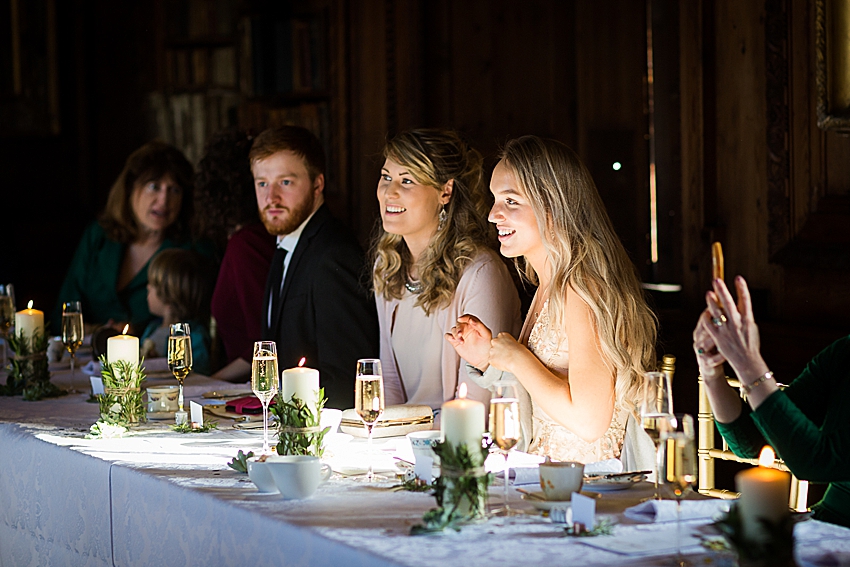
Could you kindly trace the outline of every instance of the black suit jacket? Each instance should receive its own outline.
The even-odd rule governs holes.
[[[267,279],[262,320],[263,340],[274,340],[277,344],[280,370],[296,366],[302,357],[306,357],[306,366],[320,370],[320,383],[328,400],[327,406],[342,409],[353,407],[356,361],[360,358],[377,358],[379,354],[379,334],[376,308],[373,294],[368,289],[364,254],[355,237],[331,216],[329,209],[323,204],[306,225],[292,254],[283,286],[283,300],[272,316],[271,327],[268,322],[271,276]]]

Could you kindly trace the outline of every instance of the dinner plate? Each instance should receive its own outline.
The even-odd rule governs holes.
[[[240,397],[253,394],[252,390],[244,388],[236,388],[230,389],[215,390],[204,393],[200,397],[208,399],[233,398]]]
[[[571,507],[571,501],[554,501],[546,500],[546,497],[542,491],[532,491],[522,494],[522,499],[528,502],[537,509],[541,511],[549,511],[553,508],[558,508],[565,509]]]
[[[599,492],[616,491],[628,489],[642,481],[644,479],[627,479],[623,480],[617,479],[601,479],[593,481],[585,481],[583,485],[583,489],[588,491]]]

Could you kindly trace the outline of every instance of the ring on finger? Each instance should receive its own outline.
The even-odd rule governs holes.
[[[719,328],[720,327],[727,322],[727,318],[722,314],[720,314],[719,317],[713,317],[711,320],[714,326]]]
[[[700,355],[705,354],[705,350],[702,348],[698,348],[697,351],[698,354]]]

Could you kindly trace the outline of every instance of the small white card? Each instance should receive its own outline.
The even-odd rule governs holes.
[[[105,394],[103,381],[101,377],[91,376],[90,379],[92,391],[92,395],[101,395]]]
[[[595,528],[595,507],[596,503],[594,498],[588,497],[576,492],[573,492],[571,498],[572,519],[573,523],[580,523],[584,525],[587,530],[591,530]]]
[[[203,426],[203,406],[194,401],[190,401],[190,422],[195,423],[199,426]]]
[[[433,459],[426,456],[417,456],[414,470],[416,477],[429,484],[432,482],[432,473]]]

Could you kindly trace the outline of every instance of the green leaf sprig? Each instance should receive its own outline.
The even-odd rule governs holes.
[[[270,408],[278,421],[278,437],[279,441],[276,447],[278,455],[307,455],[321,458],[324,452],[323,443],[324,436],[329,432],[330,426],[318,431],[306,433],[288,431],[287,428],[317,428],[320,424],[321,412],[327,401],[324,392],[324,388],[320,388],[317,394],[318,402],[315,411],[311,410],[306,403],[293,395],[289,401],[284,400],[278,395],[275,405]]]
[[[218,428],[218,423],[215,421],[207,421],[203,424],[195,427],[190,423],[186,422],[179,424],[173,424],[169,427],[174,431],[180,433],[205,433]]]
[[[236,457],[233,458],[227,465],[238,472],[247,474],[247,460],[254,456],[254,452],[250,451],[246,454],[241,450],[239,450]]]
[[[22,395],[24,401],[36,401],[46,398],[61,396],[67,394],[51,382],[46,354],[48,339],[47,325],[44,332],[37,331],[33,333],[31,341],[25,338],[22,331],[8,338],[9,344],[17,356],[11,361],[12,369],[7,378],[6,385],[0,385],[0,395],[11,396]],[[35,354],[43,355],[31,358]]]

